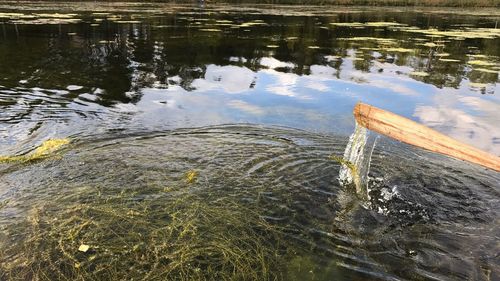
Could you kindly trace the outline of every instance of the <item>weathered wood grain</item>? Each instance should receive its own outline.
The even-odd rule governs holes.
[[[424,149],[453,157],[457,159],[468,161],[494,170],[500,172],[500,157],[488,153],[444,135],[434,130],[408,119],[387,111],[362,103],[358,103],[355,107],[353,112],[356,120],[361,126],[405,143],[413,145]]]

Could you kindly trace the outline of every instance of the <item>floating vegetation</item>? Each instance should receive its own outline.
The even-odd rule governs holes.
[[[365,23],[366,26],[375,27],[387,27],[402,26],[406,26],[406,24],[399,23],[395,22],[369,22]]]
[[[390,38],[386,38],[368,37],[351,37],[347,38],[339,38],[339,40],[358,41],[375,41],[380,44],[387,45],[393,45],[398,44],[398,41],[394,39]]]
[[[409,73],[409,75],[422,77],[426,77],[430,75],[429,73],[425,72],[418,71],[414,71],[414,72]]]
[[[306,48],[311,49],[320,49],[320,47],[318,46],[309,46]]]
[[[268,26],[268,24],[264,22],[259,20],[255,20],[255,21],[243,23],[238,25],[238,27],[244,27],[261,26]]]
[[[402,48],[390,48],[386,49],[387,52],[391,52],[408,53],[416,51],[414,49]]]
[[[280,46],[276,45],[266,45],[267,48],[277,48]]]
[[[475,68],[474,70],[476,71],[488,73],[494,74],[498,74],[499,73],[498,71],[484,68]]]
[[[460,60],[456,59],[440,58],[439,57],[439,61],[446,62],[461,62]]]
[[[49,25],[62,24],[74,24],[82,21],[80,20],[82,19],[70,18],[46,18],[44,19],[32,19],[28,20],[26,19],[22,19],[11,21],[10,22],[10,23],[17,24],[24,24],[41,25],[45,24]]]
[[[233,24],[229,23],[216,23],[213,25],[218,26],[230,26],[230,27],[234,26]],[[198,23],[198,24],[202,24],[200,23],[202,22]]]
[[[330,23],[330,25],[342,27],[363,27],[364,25],[364,24],[357,22],[337,22],[333,23]]]
[[[26,155],[12,156],[0,156],[0,163],[11,162],[27,162],[45,158],[61,148],[61,147],[66,145],[70,143],[70,139],[50,139],[45,141],[30,154]]]
[[[481,54],[469,54],[466,56],[472,57],[476,59],[486,59],[490,57],[490,56],[485,55]]]
[[[141,21],[133,20],[120,20],[116,21],[116,23],[127,24],[136,24],[141,23]]]
[[[63,24],[76,23],[82,21],[74,17],[78,15],[76,14],[45,13],[25,14],[19,13],[0,13],[0,18],[5,18],[10,20],[9,23],[18,24]]]
[[[342,58],[340,56],[328,55],[324,57],[328,62],[335,61],[336,61]]]
[[[36,17],[34,15],[30,15],[19,13],[1,13],[0,11],[0,19],[25,19],[32,18]]]
[[[492,39],[500,37],[500,29],[486,28],[471,28],[455,30],[442,31],[435,29],[421,29],[413,27],[411,28],[401,28],[402,31],[425,34],[424,35],[436,38],[446,37],[450,37],[453,39],[457,39],[461,40],[466,39]]]
[[[486,88],[487,86],[487,84],[483,83],[481,83],[469,82],[469,86],[475,88]]]
[[[107,20],[112,21],[116,21],[121,20],[121,18],[123,17],[114,15],[112,16],[106,17]]]
[[[424,45],[422,46],[433,48],[439,46],[438,44],[430,42],[428,42],[421,45]]]
[[[61,148],[61,147],[70,143],[70,139],[64,138],[66,139],[50,139],[46,141],[43,142],[42,145],[37,148],[31,155],[31,159],[35,159],[43,157]]]
[[[52,14],[46,13],[42,13],[40,14],[34,14],[34,16],[41,18],[47,18],[64,19],[68,19],[76,17],[79,14],[68,14],[50,13]]]
[[[406,24],[399,23],[395,22],[365,22],[367,23],[354,22],[348,23],[350,22],[337,22],[335,23],[330,23],[330,25],[344,27],[362,28],[365,27],[378,27],[376,28],[385,27],[397,27],[406,26]]]
[[[223,31],[221,29],[207,28],[198,29],[201,31],[208,32],[219,32]]]
[[[468,64],[480,66],[495,66],[496,64],[497,63],[487,61],[477,60],[471,60],[467,62],[469,63]]]
[[[12,13],[0,12],[0,18],[6,18],[19,17],[25,15],[22,13]]]

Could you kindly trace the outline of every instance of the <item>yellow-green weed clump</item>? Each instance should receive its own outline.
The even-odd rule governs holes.
[[[194,183],[196,181],[198,174],[196,171],[192,170],[188,171],[185,175],[185,179],[186,183]]]
[[[62,139],[50,139],[45,141],[30,154],[26,155],[8,156],[0,156],[0,163],[11,162],[27,162],[40,159],[45,158],[61,148],[61,147],[70,143],[70,140],[66,138]]]
[[[352,174],[358,174],[357,168],[353,163],[349,161],[344,159],[343,157],[334,155],[330,155],[329,158],[342,165],[344,165],[350,170]]]

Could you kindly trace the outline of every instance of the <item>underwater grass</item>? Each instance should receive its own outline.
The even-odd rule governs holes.
[[[191,184],[186,181],[176,188],[167,189],[159,198],[146,202],[141,202],[131,199],[138,196],[138,191],[129,191],[114,195],[105,195],[104,189],[87,187],[82,188],[85,192],[76,192],[72,195],[57,199],[41,208],[34,209],[23,221],[5,228],[8,236],[22,232],[22,238],[0,246],[0,280],[237,280],[273,280],[284,279],[279,270],[282,266],[283,256],[280,245],[285,241],[277,226],[269,223],[251,208],[232,198],[220,198],[206,194],[197,194],[188,188]]]

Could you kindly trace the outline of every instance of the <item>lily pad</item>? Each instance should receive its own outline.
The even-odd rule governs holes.
[[[495,66],[496,64],[497,63],[487,61],[475,60],[470,60],[472,61],[468,61],[468,64],[480,66]]]
[[[402,48],[389,48],[385,50],[388,52],[392,52],[407,53],[414,52],[414,49]]]
[[[199,29],[200,31],[209,32],[220,32],[223,30],[219,29],[207,28],[202,28],[204,29]]]
[[[470,87],[477,88],[486,88],[487,84],[483,83],[479,83],[471,82],[469,84]]]
[[[420,71],[416,71],[414,72],[408,73],[413,76],[426,77],[430,75],[429,73]]]
[[[439,61],[446,62],[460,62],[460,60],[456,59],[440,58]]]

